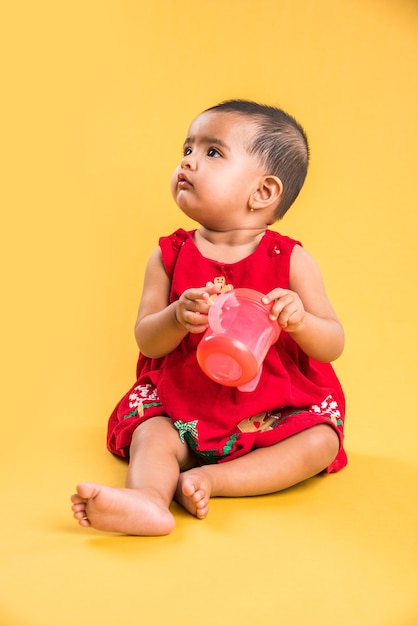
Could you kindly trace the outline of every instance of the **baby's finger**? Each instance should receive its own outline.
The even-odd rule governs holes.
[[[268,304],[272,302],[276,301],[285,296],[289,293],[289,291],[285,289],[281,288],[276,288],[271,291],[265,295],[263,296],[262,301],[264,304]]]
[[[269,315],[270,319],[274,320],[281,319],[286,320],[284,313],[288,307],[292,305],[293,299],[292,295],[287,292],[284,296],[275,301],[272,307]]]

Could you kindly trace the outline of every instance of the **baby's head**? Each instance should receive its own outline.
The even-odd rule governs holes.
[[[229,112],[249,118],[259,128],[248,147],[248,152],[259,158],[266,168],[266,174],[275,176],[281,180],[283,189],[275,214],[276,219],[281,219],[296,199],[304,183],[307,173],[309,158],[309,149],[306,134],[301,125],[291,116],[280,109],[246,100],[227,100],[206,110],[209,111]]]

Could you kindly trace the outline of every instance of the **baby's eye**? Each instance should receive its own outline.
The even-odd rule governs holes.
[[[210,148],[207,153],[209,157],[213,157],[217,158],[221,157],[221,155],[218,150],[214,148]]]
[[[184,147],[183,152],[183,156],[187,156],[191,154],[192,150],[190,147]]]

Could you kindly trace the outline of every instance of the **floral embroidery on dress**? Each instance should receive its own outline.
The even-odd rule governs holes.
[[[221,459],[229,455],[235,443],[239,436],[239,433],[235,433],[227,439],[226,443],[220,449],[200,450],[199,447],[199,439],[197,427],[198,421],[185,422],[181,420],[177,420],[174,424],[175,428],[178,430],[180,439],[183,444],[187,443],[189,446],[196,454],[205,459],[205,463],[216,463]]]
[[[148,383],[138,385],[133,389],[129,396],[129,406],[132,410],[128,414],[124,415],[123,419],[127,419],[135,416],[144,417],[144,409],[157,406],[162,406],[162,405],[154,385]]]
[[[341,413],[338,408],[338,404],[330,393],[321,403],[320,405],[312,405],[309,411],[313,413],[320,414],[324,417],[330,420],[335,426],[339,426],[343,425],[343,420],[341,417]]]

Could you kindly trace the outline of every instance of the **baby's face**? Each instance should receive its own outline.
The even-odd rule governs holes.
[[[248,212],[249,201],[264,171],[259,159],[248,152],[248,147],[257,129],[256,124],[238,113],[209,111],[198,116],[191,124],[183,149],[184,157],[172,175],[171,188],[174,199],[184,213],[201,224],[220,230],[239,227]]]

